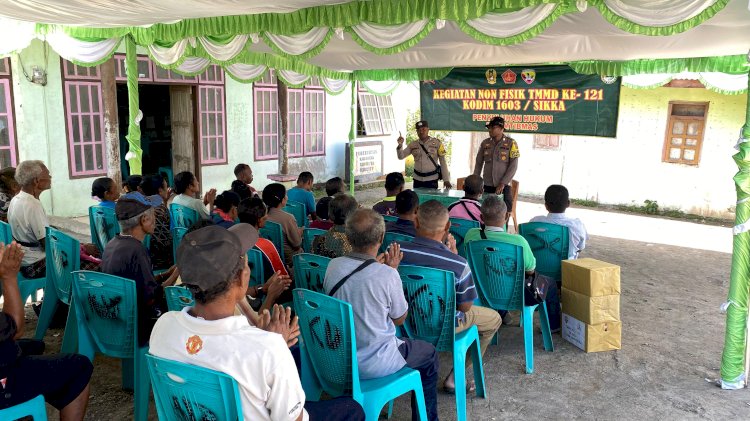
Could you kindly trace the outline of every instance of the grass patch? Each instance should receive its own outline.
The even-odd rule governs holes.
[[[577,205],[577,206],[590,207],[594,208],[599,206],[598,202],[594,200],[582,199],[571,199],[571,203]]]

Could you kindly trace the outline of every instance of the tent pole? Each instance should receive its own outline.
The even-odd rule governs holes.
[[[352,93],[351,100],[351,125],[349,135],[349,190],[351,195],[354,196],[354,180],[355,152],[354,147],[356,139],[357,111],[357,83],[354,79],[351,84]]]
[[[734,179],[736,184],[737,198],[735,226],[733,233],[733,253],[728,298],[724,349],[722,354],[721,379],[722,388],[729,389],[737,389],[746,385],[748,325],[748,302],[750,278],[750,233],[744,225],[750,221],[750,71],[749,74],[745,124],[742,128],[738,144],[739,152],[733,156],[739,170]]]
[[[136,174],[140,175],[142,172],[142,158],[140,120],[143,116],[137,116],[140,112],[139,107],[139,94],[136,47],[133,37],[130,35],[125,36],[126,52],[126,67],[129,113],[129,118],[128,133],[126,137],[128,144],[128,151],[126,155],[126,159],[129,165],[129,171],[131,175]]]

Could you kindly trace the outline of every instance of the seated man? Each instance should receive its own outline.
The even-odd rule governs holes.
[[[391,245],[383,258],[385,264],[376,262],[377,254],[384,237],[384,225],[382,217],[372,209],[358,209],[346,220],[346,234],[354,250],[345,256],[334,259],[329,263],[324,282],[326,293],[351,304],[353,308],[360,378],[371,379],[389,375],[401,369],[405,365],[420,372],[429,421],[438,419],[436,382],[439,371],[437,354],[433,345],[420,340],[400,339],[395,336],[395,325],[401,326],[407,317],[408,305],[404,295],[400,277],[396,269],[402,259],[398,244]],[[412,397],[412,420],[419,420],[415,401]],[[338,284],[347,276],[343,284]]]
[[[268,208],[267,220],[280,224],[282,229],[283,239],[283,247],[285,263],[287,267],[291,267],[293,262],[293,256],[302,252],[302,228],[299,227],[294,216],[282,210],[288,201],[286,189],[283,184],[277,183],[273,183],[266,186],[262,193],[262,199]]]
[[[412,236],[416,236],[416,229],[414,224],[419,206],[419,196],[412,190],[408,189],[397,194],[395,203],[397,220],[386,223],[386,232],[390,232]]]
[[[210,219],[213,211],[215,196],[216,198],[216,189],[211,189],[205,193],[202,201],[195,198],[195,194],[200,192],[200,185],[199,181],[194,174],[188,171],[184,171],[174,176],[174,191],[176,195],[173,199],[171,203],[187,207],[196,211],[201,219]],[[205,209],[208,205],[208,210]]]
[[[235,307],[245,301],[250,275],[246,254],[258,238],[257,230],[247,224],[240,223],[226,230],[212,225],[186,234],[177,251],[177,264],[183,274],[182,283],[194,293],[195,307],[187,307],[180,312],[169,312],[162,316],[154,327],[150,343],[150,353],[157,356],[199,366],[225,373],[238,381],[244,420],[364,420],[364,411],[352,398],[346,397],[317,402],[305,402],[305,396],[289,346],[297,342],[299,331],[296,318],[292,320],[290,310],[275,306],[272,316],[268,311],[263,312],[257,327],[251,325],[244,315],[235,315]]]
[[[521,246],[523,250],[524,269],[527,276],[533,275],[536,267],[536,259],[526,239],[517,234],[511,234],[504,231],[503,226],[505,226],[507,210],[505,202],[495,195],[489,195],[483,202],[481,208],[483,220],[485,221],[485,228],[474,228],[468,231],[465,237],[465,242],[484,239],[507,243]],[[550,327],[553,332],[559,331],[561,322],[559,298],[557,288],[550,287],[546,298],[549,316]],[[505,324],[509,323],[507,312],[501,311]]]
[[[474,300],[478,297],[470,269],[465,259],[458,255],[455,240],[449,232],[450,223],[447,209],[439,201],[431,200],[420,205],[417,215],[416,224],[417,237],[411,242],[401,243],[401,251],[405,254],[400,264],[429,267],[450,271],[455,274],[456,308],[456,331],[460,332],[473,325],[477,326],[480,342],[481,354],[484,354],[491,340],[501,325],[501,319],[496,311],[473,304]],[[450,392],[455,392],[455,383],[453,369],[444,383],[444,388]],[[473,382],[468,383],[470,392],[474,390]],[[467,358],[467,369],[471,364],[471,359]]]
[[[481,215],[480,204],[479,200],[483,193],[483,180],[481,176],[472,174],[465,179],[463,190],[465,194],[464,198],[460,199],[449,206],[448,207],[450,217],[472,220],[483,223]]]
[[[296,202],[301,203],[305,206],[305,214],[310,216],[311,221],[315,221],[317,219],[314,196],[311,191],[313,186],[314,180],[312,173],[305,171],[298,176],[296,187],[290,188],[287,194],[289,199]]]
[[[319,199],[316,205],[316,214],[319,219],[314,221],[310,224],[310,228],[324,229],[327,230],[331,228],[334,224],[329,216],[328,208],[330,202],[336,194],[345,192],[345,185],[343,181],[340,177],[335,177],[328,180],[325,185],[325,188],[327,196]]]
[[[85,356],[77,354],[64,354],[30,355],[21,344],[19,338],[23,336],[25,323],[24,304],[21,300],[17,277],[23,254],[21,246],[14,242],[6,246],[0,245],[0,281],[2,285],[4,303],[0,317],[0,376],[3,392],[0,396],[0,409],[5,409],[25,402],[41,394],[48,403],[60,411],[61,421],[83,420],[89,396],[89,382],[94,366]]]
[[[142,202],[131,198],[122,198],[117,203],[115,209],[121,232],[106,245],[102,258],[101,268],[102,272],[134,280],[136,285],[138,313],[138,323],[139,345],[143,346],[147,342],[156,319],[168,310],[164,296],[164,287],[173,285],[179,274],[174,265],[162,274],[154,276],[149,252],[143,244],[145,236],[154,232],[155,222],[154,209],[147,200]]]
[[[566,217],[565,210],[570,206],[569,194],[567,188],[561,185],[550,185],[545,193],[545,207],[549,213],[545,216],[537,216],[532,218],[530,222],[543,222],[566,226],[569,228],[569,246],[568,259],[576,259],[580,252],[584,250],[588,236],[585,226],[579,219]]]
[[[171,223],[171,219],[167,205],[167,201],[169,198],[169,190],[166,178],[159,174],[155,174],[148,176],[144,176],[140,185],[140,187],[146,200],[154,206],[155,224],[155,228],[150,240],[149,252],[152,259],[152,263],[155,269],[167,269],[172,266],[174,260],[172,246],[172,236],[170,228]]]
[[[334,226],[324,234],[316,237],[312,244],[312,253],[330,258],[334,258],[342,256],[351,252],[352,248],[345,231],[344,225],[348,216],[358,208],[357,200],[352,196],[343,193],[339,193],[330,201],[329,212]]]
[[[397,195],[403,190],[405,183],[403,175],[399,172],[393,172],[388,174],[387,174],[385,182],[386,196],[384,199],[373,206],[373,210],[374,210],[382,215],[396,215],[396,208],[395,204]]]
[[[252,170],[248,164],[241,163],[234,167],[234,172],[236,179],[240,181],[247,186],[249,190],[252,197],[258,197],[258,194],[255,188],[250,185],[253,181],[253,174]]]

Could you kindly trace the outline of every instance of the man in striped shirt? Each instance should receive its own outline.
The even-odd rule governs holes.
[[[439,201],[431,200],[419,206],[415,223],[417,235],[413,241],[401,243],[401,250],[404,256],[401,265],[409,265],[430,267],[453,272],[455,276],[456,304],[456,332],[468,329],[471,325],[476,325],[479,333],[481,353],[484,354],[491,340],[501,325],[501,318],[496,311],[473,304],[477,294],[471,272],[466,260],[457,254],[455,239],[449,233],[450,224],[448,210]],[[455,391],[454,375],[452,370],[444,383],[444,388],[449,391]],[[471,363],[471,359],[467,359],[467,369]],[[470,389],[474,386],[471,382]]]

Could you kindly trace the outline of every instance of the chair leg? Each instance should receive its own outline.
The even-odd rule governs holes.
[[[498,335],[499,331],[495,333],[495,334],[491,340],[491,345],[498,345],[499,343]]]
[[[467,418],[466,413],[466,378],[465,374],[466,372],[465,361],[466,357],[465,353],[457,352],[454,346],[453,359],[453,366],[456,403],[457,417],[457,421],[466,421]]]
[[[134,374],[136,369],[135,362],[133,358],[123,358],[121,361],[122,387],[122,389],[129,390],[135,390],[135,381]]]
[[[533,317],[534,306],[524,306],[522,311],[523,325],[526,371],[527,374],[532,374],[534,369],[533,354],[533,322],[532,315]]]
[[[57,295],[54,291],[54,286],[48,285],[45,289],[45,298],[43,303],[35,333],[35,339],[39,340],[43,339],[55,313],[60,303]]]
[[[316,376],[308,353],[305,348],[303,340],[299,340],[301,364],[301,383],[306,396],[306,399],[310,401],[318,401],[322,393],[322,388],[319,383]]]
[[[426,407],[426,403],[424,397],[424,393],[421,384],[414,390],[420,420],[425,421],[427,420]],[[390,408],[389,409],[389,419],[390,417]],[[391,407],[393,403],[391,400]]]
[[[483,398],[486,398],[486,389],[480,345],[477,339],[472,345],[469,350],[471,354],[476,390],[476,396]],[[493,337],[497,339],[497,334]]]
[[[540,321],[545,351],[553,351],[554,349],[549,321],[549,314],[547,310],[546,302],[542,302],[538,308],[540,317]]]
[[[77,314],[73,300],[71,298],[64,334],[61,352],[64,353],[76,353],[78,346],[78,331]]]
[[[151,388],[146,358],[148,347],[144,347],[137,350],[134,360],[134,368],[135,370],[133,374],[136,382],[134,393],[134,421],[147,421],[148,418],[149,396]]]
[[[394,404],[394,400],[390,400],[388,404],[387,419],[391,419],[392,417],[393,408]]]

